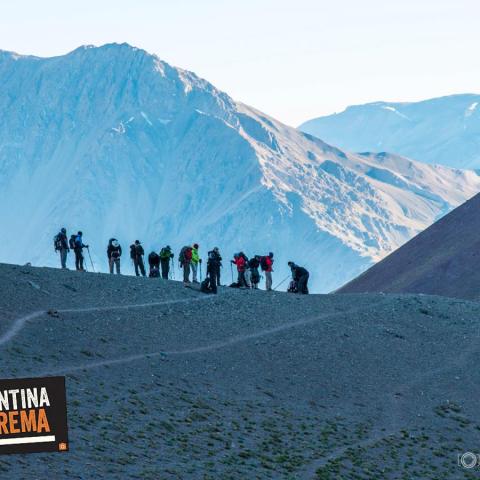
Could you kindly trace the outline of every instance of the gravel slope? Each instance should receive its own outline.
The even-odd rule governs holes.
[[[480,304],[434,296],[369,294],[296,296],[287,294],[221,289],[218,296],[206,296],[175,282],[0,265],[0,374],[2,378],[66,373],[71,450],[68,454],[7,456],[0,458],[0,470],[15,478],[96,479],[138,478],[153,479],[202,479],[475,478],[457,466],[457,454],[478,448],[480,373],[476,366],[479,356]]]
[[[336,293],[385,292],[396,293],[421,293],[476,300],[480,299],[480,218],[478,214],[480,207],[480,193],[444,217],[358,277],[339,289]]]

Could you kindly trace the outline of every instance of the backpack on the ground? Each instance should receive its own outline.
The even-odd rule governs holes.
[[[213,281],[207,276],[201,283],[200,287],[200,291],[204,293],[210,294],[217,294],[217,287],[214,281]]]
[[[288,289],[287,290],[288,293],[298,293],[298,289],[297,282],[293,280],[292,280],[289,285]]]

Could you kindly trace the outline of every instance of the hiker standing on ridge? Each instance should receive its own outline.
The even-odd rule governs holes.
[[[207,270],[207,274],[212,282],[217,286],[220,286],[220,270],[222,266],[222,258],[219,251],[218,247],[215,247],[214,249],[208,252]]]
[[[161,249],[160,254],[160,258],[162,274],[162,278],[168,280],[169,276],[170,264],[170,260],[174,258],[174,254],[172,253],[171,248],[168,244],[167,246]]]
[[[88,245],[83,244],[83,235],[82,231],[78,231],[78,232],[73,241],[75,257],[75,265],[77,271],[84,271],[84,263],[83,248],[88,248]]]
[[[198,251],[199,247],[198,243],[194,243],[192,249],[191,265],[192,273],[192,277],[193,283],[198,283],[197,276],[199,262],[200,264],[202,260],[200,259]]]
[[[250,259],[248,263],[248,266],[250,273],[251,288],[254,289],[258,289],[258,285],[260,281],[260,274],[258,269],[260,265],[260,256],[256,255]]]
[[[144,263],[143,258],[144,254],[144,250],[139,240],[135,240],[134,244],[130,245],[130,256],[133,262],[136,276],[140,275],[139,270],[144,278],[146,275]]]
[[[245,259],[246,258],[242,251],[239,253],[234,255],[234,259],[230,261],[232,262],[231,263],[236,265],[238,274],[238,278],[237,282],[239,288],[247,286],[246,280],[245,277],[246,263],[247,263]]]
[[[274,263],[273,257],[274,255],[271,251],[268,256],[265,256],[261,257],[260,264],[261,264],[261,268],[265,275],[266,283],[265,282],[266,291],[271,291],[272,289],[272,283],[273,261]]]
[[[107,249],[107,255],[109,263],[109,268],[110,274],[114,274],[114,266],[117,274],[120,274],[120,258],[122,254],[122,249],[117,239],[111,238],[109,241]]]
[[[179,256],[179,264],[183,271],[183,283],[190,283],[189,274],[190,276],[190,269],[192,258],[192,247],[188,246],[184,246],[181,250]]]
[[[68,243],[66,230],[65,228],[61,228],[60,232],[55,236],[54,241],[54,246],[55,252],[60,252],[61,269],[66,269],[67,254],[69,251],[69,247]]]
[[[303,267],[298,266],[293,262],[289,260],[288,265],[291,269],[292,273],[292,278],[295,283],[297,292],[295,293],[304,294],[309,294],[308,288],[309,272]]]

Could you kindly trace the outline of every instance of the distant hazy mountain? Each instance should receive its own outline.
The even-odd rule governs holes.
[[[376,292],[421,293],[472,299],[480,299],[480,234],[480,193],[459,207],[415,237],[399,249],[388,256],[339,290],[340,293]]]
[[[465,94],[444,97],[413,103],[395,103],[379,102],[349,107],[341,113],[314,119],[302,124],[299,128],[341,148],[356,152],[371,151],[386,151],[409,157],[422,162],[442,164],[456,168],[480,168],[480,95]]]
[[[326,291],[340,286],[480,190],[480,178],[473,172],[425,165],[391,155],[351,155],[235,101],[195,74],[173,67],[142,50],[124,44],[80,48],[64,56],[45,59],[0,52],[0,223],[0,262],[58,265],[51,239],[63,225],[70,231],[81,228],[99,269],[106,270],[106,248],[109,237],[116,236],[124,247],[124,271],[129,272],[128,245],[139,238],[148,252],[170,243],[177,254],[182,245],[199,241],[202,254],[217,244],[225,257],[223,280],[231,283],[229,261],[233,253],[243,249],[248,255],[274,252],[276,281],[289,274],[286,263],[290,259],[307,266],[312,273],[312,291]]]

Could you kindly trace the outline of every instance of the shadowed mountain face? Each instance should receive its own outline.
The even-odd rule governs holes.
[[[70,452],[65,454],[6,455],[1,458],[2,478],[73,480],[103,480],[132,479],[153,480],[204,479],[313,480],[360,478],[393,480],[473,478],[457,465],[457,455],[478,447],[480,371],[477,367],[480,324],[480,303],[418,295],[301,295],[221,288],[218,295],[204,295],[177,282],[6,265],[0,265],[0,378],[66,375]]]
[[[338,290],[338,293],[369,292],[400,292],[432,294],[469,299],[480,299],[480,194],[476,196],[453,211],[361,275]]]
[[[468,94],[460,94],[417,102],[396,103],[392,102],[380,102],[351,106],[341,113],[313,119],[302,124],[299,129],[346,150],[359,152],[372,151],[387,151],[428,163],[445,165],[457,168],[480,168],[480,95]]]
[[[0,260],[13,263],[56,266],[60,263],[53,251],[52,238],[65,225],[69,234],[81,229],[98,269],[107,271],[106,245],[110,237],[118,238],[125,251],[136,238],[143,242],[147,254],[170,243],[177,254],[183,245],[199,242],[201,255],[218,245],[226,259],[242,249],[247,255],[275,253],[275,275],[279,281],[288,275],[287,260],[309,267],[312,291],[330,291],[348,281],[480,190],[480,178],[472,171],[462,171],[422,164],[394,155],[360,155],[346,153],[237,102],[191,72],[172,67],[155,56],[127,45],[106,45],[99,48],[85,46],[58,58],[39,58],[0,52],[0,220]],[[124,273],[132,273],[128,260],[122,264]],[[231,280],[228,268],[223,282]]]

